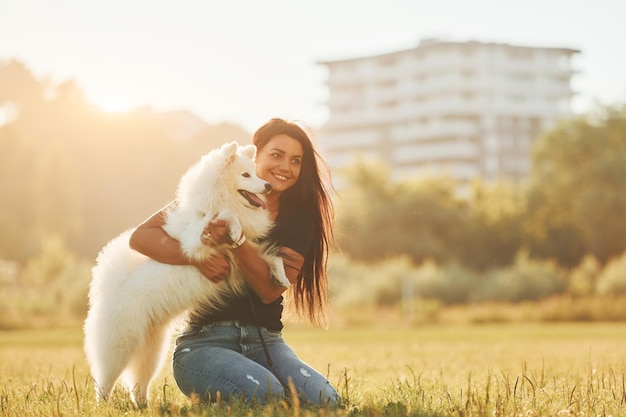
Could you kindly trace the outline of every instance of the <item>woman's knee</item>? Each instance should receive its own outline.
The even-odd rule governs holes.
[[[341,403],[341,397],[332,385],[327,381],[318,387],[309,386],[305,386],[301,396],[307,402],[316,406],[327,407],[338,407]]]
[[[264,404],[275,400],[284,398],[285,392],[283,385],[278,380],[275,376],[270,373],[256,375],[251,372],[246,374],[246,382],[240,386],[240,394],[242,394],[248,402],[254,402]]]
[[[223,400],[240,399],[264,404],[277,398],[283,398],[285,393],[283,387],[276,377],[268,371],[259,367],[253,367],[244,370],[235,363],[228,372],[207,368],[201,369],[188,368],[174,362],[173,370],[175,380],[180,390],[189,397],[197,396],[201,401],[214,402],[219,398]]]

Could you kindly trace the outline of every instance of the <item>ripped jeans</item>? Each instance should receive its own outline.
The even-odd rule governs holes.
[[[241,398],[259,403],[265,403],[271,399],[289,397],[290,393],[289,383],[292,382],[301,402],[319,406],[338,406],[341,398],[325,377],[298,358],[294,352],[284,341],[280,332],[271,331],[263,327],[260,328],[273,365],[269,366],[256,326],[250,325],[242,325],[236,321],[214,323],[200,327],[189,326],[178,336],[173,356],[173,375],[180,390],[187,396],[198,395],[202,401],[215,401],[219,391],[222,399]]]

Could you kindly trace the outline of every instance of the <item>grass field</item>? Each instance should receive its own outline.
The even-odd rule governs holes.
[[[331,382],[337,386],[346,403],[341,410],[311,410],[282,402],[262,407],[250,408],[242,404],[233,403],[210,406],[193,404],[176,389],[169,369],[165,369],[152,387],[152,401],[145,410],[133,410],[122,393],[118,393],[110,405],[95,404],[92,385],[82,351],[82,332],[77,329],[0,332],[0,411],[2,416],[61,416],[104,415],[108,416],[165,415],[207,416],[220,415],[262,416],[337,415],[444,416],[448,415],[531,416],[577,415],[581,416],[626,415],[626,324],[517,324],[458,326],[425,326],[414,328],[333,329],[328,331],[287,328],[284,333],[285,338],[302,358],[329,376]]]

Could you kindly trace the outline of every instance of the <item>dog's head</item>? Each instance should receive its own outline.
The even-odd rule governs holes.
[[[227,143],[203,156],[200,161],[190,168],[180,181],[177,193],[177,199],[182,205],[200,212],[214,213],[225,207],[231,207],[236,204],[251,209],[266,209],[264,195],[271,191],[271,185],[257,176],[255,163],[256,149],[254,145],[239,146],[236,142]]]
[[[272,188],[270,183],[259,178],[256,173],[256,166],[254,162],[256,155],[256,147],[252,145],[239,146],[234,142],[222,146],[226,162],[223,174],[225,174],[230,178],[236,178],[236,182],[232,184],[235,188],[239,196],[243,198],[243,202],[252,208],[259,208],[267,209],[263,195],[268,193]]]

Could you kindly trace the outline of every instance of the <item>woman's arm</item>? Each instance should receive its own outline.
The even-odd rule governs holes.
[[[277,285],[271,276],[269,267],[265,261],[260,257],[255,249],[246,242],[239,247],[233,250],[239,264],[239,266],[249,285],[264,303],[272,303],[287,289]],[[281,247],[278,255],[282,257],[286,275],[291,283],[295,284],[296,280],[304,262],[304,258],[298,253],[287,247]]]
[[[277,285],[272,278],[270,272],[270,268],[263,258],[260,257],[256,249],[246,241],[240,246],[232,250],[238,262],[239,267],[249,285],[263,303],[269,304],[277,299],[287,289]],[[283,260],[286,276],[292,284],[295,284],[304,262],[304,257],[292,249],[285,247],[280,247],[279,254]],[[212,220],[205,230],[216,242],[226,242],[230,243],[230,238],[227,232],[227,225],[225,221],[221,220]]]
[[[172,237],[162,228],[165,223],[166,215],[168,209],[172,203],[155,213],[136,228],[131,235],[129,242],[131,248],[159,262],[174,265],[194,265],[205,277],[214,282],[219,282],[226,278],[230,270],[230,266],[225,255],[220,252],[204,261],[200,262],[188,258],[181,250],[180,242],[176,239]]]

